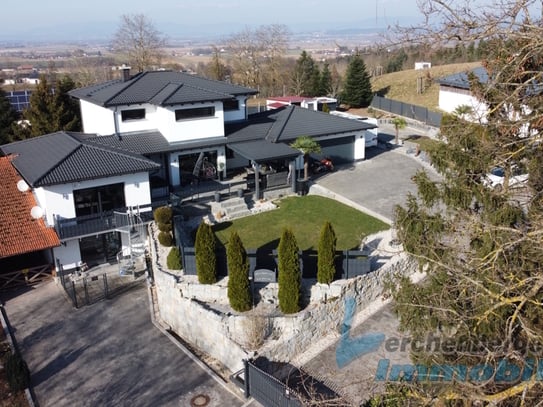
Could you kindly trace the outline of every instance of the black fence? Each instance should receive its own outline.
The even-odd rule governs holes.
[[[91,305],[100,301],[111,298],[137,285],[143,281],[142,277],[146,272],[139,272],[134,275],[121,275],[120,272],[114,273],[105,270],[96,272],[90,272],[93,274],[87,274],[78,269],[65,270],[60,266],[58,275],[65,292],[75,308]]]
[[[429,126],[440,128],[442,117],[441,113],[432,111],[424,107],[411,104],[375,95],[373,98],[371,103],[371,107],[398,115],[424,123]]]
[[[336,279],[346,279],[367,274],[371,272],[371,261],[362,251],[354,250],[336,251]],[[246,250],[250,265],[250,270],[260,269],[277,270],[277,251],[268,249],[260,249],[256,250]],[[302,272],[302,277],[310,279],[317,277],[318,257],[317,251],[313,250],[300,251],[300,264]],[[194,247],[180,245],[179,247],[182,258],[183,270],[186,275],[196,275],[196,251]],[[228,276],[226,252],[222,246],[216,249],[217,261],[217,271],[220,276]]]
[[[304,405],[328,405],[327,401],[332,405],[343,405],[344,399],[329,385],[298,368],[287,363],[270,361],[262,357],[253,360],[245,361],[243,382],[239,383],[244,387],[246,397],[252,397],[266,407],[300,407]]]

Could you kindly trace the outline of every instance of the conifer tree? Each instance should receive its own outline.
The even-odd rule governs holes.
[[[0,145],[8,143],[13,141],[13,137],[12,126],[16,124],[18,118],[18,114],[11,104],[7,97],[6,93],[0,88]]]
[[[279,288],[278,297],[280,310],[286,314],[296,313],[300,310],[301,288],[301,271],[299,259],[299,251],[296,239],[291,229],[285,228],[282,233],[278,248],[278,282]]]
[[[330,284],[333,280],[336,273],[335,263],[336,251],[336,245],[337,239],[332,224],[328,221],[326,221],[321,230],[318,251],[318,259],[317,281],[323,284]]]
[[[322,70],[320,78],[319,91],[319,96],[328,96],[332,95],[332,76],[330,71],[328,62],[325,62]]]
[[[195,246],[196,265],[198,280],[201,284],[214,284],[217,280],[216,248],[216,239],[211,226],[203,221],[199,226],[196,235]]]
[[[242,312],[250,310],[252,305],[249,276],[249,263],[246,251],[238,234],[234,231],[230,236],[227,248],[228,280],[228,296],[230,305],[235,311]]]
[[[365,107],[369,106],[372,100],[373,94],[369,75],[362,57],[357,53],[350,62],[347,69],[343,91],[341,97],[341,102],[349,105],[352,107]]]

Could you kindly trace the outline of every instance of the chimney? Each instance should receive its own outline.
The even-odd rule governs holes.
[[[125,64],[124,64],[118,68],[122,71],[122,81],[125,82],[129,80],[130,78],[130,70],[131,68]]]

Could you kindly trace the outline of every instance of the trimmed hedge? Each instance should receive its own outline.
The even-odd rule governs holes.
[[[168,269],[173,270],[181,270],[182,268],[182,261],[180,251],[178,247],[173,247],[170,251],[167,257],[167,265]]]
[[[211,226],[203,221],[199,226],[196,234],[195,245],[196,268],[198,279],[201,284],[213,284],[217,281],[216,252],[216,239]]]
[[[330,284],[334,279],[336,272],[335,264],[336,250],[336,244],[337,240],[335,232],[330,222],[326,221],[322,227],[318,247],[318,259],[317,282],[324,284]]]
[[[161,245],[167,247],[171,247],[173,243],[173,238],[171,234],[167,232],[159,232],[158,236],[158,240]]]
[[[291,229],[285,228],[282,233],[278,248],[278,281],[279,289],[278,293],[279,307],[282,312],[286,314],[297,313],[301,308],[300,304],[301,294],[301,271],[299,257],[299,249],[294,235]]]
[[[242,312],[252,309],[252,302],[249,277],[249,263],[246,251],[238,234],[234,231],[231,235],[227,247],[228,281],[228,297],[230,305],[235,311]]]
[[[173,211],[172,208],[165,206],[155,209],[155,210],[153,214],[155,222],[167,224],[172,222],[173,215]]]

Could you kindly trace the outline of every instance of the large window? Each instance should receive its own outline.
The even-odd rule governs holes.
[[[233,100],[227,100],[223,102],[223,105],[224,111],[232,111],[239,110],[239,100],[235,99],[231,99]]]
[[[118,183],[99,187],[76,190],[73,191],[75,204],[76,216],[90,215],[125,207],[124,184],[122,183]]]
[[[184,109],[175,110],[175,116],[177,121],[188,119],[208,117],[213,117],[215,114],[215,106],[210,106],[208,107],[204,107]]]
[[[128,110],[123,110],[121,111],[121,115],[122,121],[138,120],[145,119],[145,109],[132,109]]]

